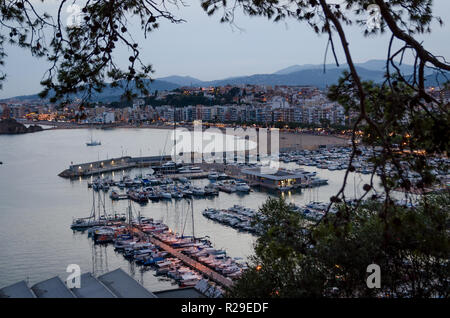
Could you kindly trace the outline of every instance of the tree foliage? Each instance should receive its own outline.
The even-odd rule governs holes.
[[[6,53],[4,49],[5,41],[30,49],[32,54],[37,57],[46,58],[51,64],[41,83],[44,89],[39,96],[50,97],[52,101],[65,101],[74,93],[81,94],[86,99],[94,92],[103,90],[107,81],[113,86],[123,86],[125,97],[132,98],[135,94],[128,84],[132,83],[144,96],[149,93],[146,80],[152,73],[152,66],[143,61],[139,45],[128,30],[131,25],[139,23],[145,38],[154,30],[158,28],[161,21],[168,21],[172,23],[180,23],[184,21],[174,16],[168,9],[169,4],[176,7],[178,1],[128,0],[89,0],[59,1],[56,15],[40,12],[39,3],[29,0],[2,0],[0,4],[0,23],[1,27],[0,40],[0,63],[3,64]],[[124,70],[119,67],[114,52],[121,48],[127,48],[130,53],[128,60],[128,68]],[[65,11],[72,12],[73,21],[69,23],[62,19]],[[1,74],[0,80],[4,80],[7,74]]]
[[[349,70],[342,77],[338,84],[330,88],[329,97],[343,105],[354,117],[352,123],[352,151],[341,189],[331,199],[326,214],[313,228],[304,229],[301,221],[280,201],[269,201],[263,209],[266,219],[261,221],[266,230],[258,242],[255,261],[263,263],[261,269],[250,269],[234,290],[234,295],[273,296],[331,295],[346,296],[374,295],[375,291],[367,290],[361,283],[367,263],[377,261],[382,268],[393,268],[392,273],[385,273],[384,295],[407,296],[448,295],[448,278],[443,279],[441,269],[448,269],[448,194],[442,197],[424,196],[419,207],[406,209],[395,205],[392,194],[395,189],[405,189],[405,199],[411,201],[410,190],[424,192],[439,181],[435,177],[437,169],[442,175],[448,172],[448,163],[430,158],[447,158],[449,147],[449,104],[444,98],[427,89],[425,82],[425,69],[430,68],[445,78],[450,66],[444,57],[431,53],[416,37],[430,33],[433,21],[444,22],[433,13],[433,0],[343,0],[341,5],[328,4],[326,0],[234,0],[201,0],[201,5],[209,16],[221,11],[220,21],[234,24],[236,9],[252,16],[261,16],[275,22],[289,19],[306,23],[313,32],[329,37],[325,57],[329,50],[338,66],[336,44],[340,43]],[[184,21],[175,17],[166,6],[167,1],[139,0],[61,0],[55,17],[39,13],[32,0],[0,0],[0,65],[5,61],[5,41],[28,49],[37,57],[45,58],[53,64],[44,77],[42,96],[52,96],[52,100],[64,101],[70,94],[83,92],[86,96],[105,87],[105,82],[111,81],[113,86],[122,85],[128,98],[133,97],[130,82],[145,95],[149,95],[144,79],[152,74],[152,66],[143,63],[139,45],[128,31],[129,24],[137,20],[145,36],[158,27],[161,21],[179,23]],[[363,34],[374,36],[384,32],[389,34],[384,83],[379,85],[361,80],[350,48],[351,40],[343,27],[354,24],[359,25]],[[354,160],[361,155],[360,143],[373,148],[373,170],[370,184],[363,185],[364,194],[353,204],[344,196],[349,172],[355,171]],[[77,23],[67,26],[61,20],[63,9],[72,4],[80,4],[81,16]],[[128,69],[123,70],[117,66],[114,54],[121,45],[129,49]],[[366,198],[375,198],[373,180],[377,170],[380,174],[384,201],[367,203]],[[380,25],[369,30],[365,25],[369,8],[377,8],[380,16]],[[412,74],[403,74],[399,67],[407,55],[414,57],[414,70]],[[334,204],[340,208],[336,215],[328,213]],[[437,90],[450,88],[443,83]],[[1,73],[0,82],[7,74]]]
[[[448,291],[436,290],[431,286],[423,287],[411,286],[411,292],[399,290],[397,285],[408,284],[408,280],[402,280],[395,275],[410,275],[409,280],[414,284],[421,284],[412,276],[428,271],[429,261],[434,262],[436,255],[425,253],[427,244],[434,248],[433,236],[429,235],[422,246],[403,240],[403,232],[392,232],[399,219],[405,229],[415,228],[415,222],[423,221],[421,230],[426,230],[426,222],[439,219],[442,211],[446,211],[448,202],[444,201],[442,206],[428,202],[428,196],[424,196],[421,207],[404,210],[394,204],[393,192],[400,189],[405,191],[405,200],[411,202],[413,198],[409,191],[424,193],[441,181],[434,176],[448,173],[448,161],[438,158],[447,158],[449,147],[448,133],[450,129],[448,101],[425,86],[425,70],[429,67],[446,78],[450,65],[444,58],[433,54],[416,40],[416,36],[430,33],[433,21],[443,24],[442,20],[433,14],[432,0],[407,1],[403,0],[386,1],[380,0],[346,0],[339,4],[328,4],[326,0],[275,1],[257,0],[238,0],[231,3],[221,0],[202,0],[202,6],[209,15],[221,12],[220,22],[234,23],[236,9],[252,16],[263,16],[275,22],[290,19],[305,22],[315,33],[328,35],[328,44],[324,58],[330,48],[337,66],[336,41],[341,45],[349,71],[344,73],[338,84],[329,89],[329,98],[342,104],[348,113],[354,116],[352,123],[352,153],[340,190],[332,197],[325,215],[315,226],[308,238],[308,244],[316,247],[306,254],[301,248],[293,248],[281,261],[278,252],[287,250],[287,246],[278,246],[277,237],[264,236],[257,245],[257,261],[268,262],[260,271],[252,269],[238,285],[244,291],[258,293],[259,285],[263,286],[260,296],[276,295],[291,296],[314,295],[332,295],[330,288],[337,287],[338,296],[363,296],[368,290],[359,288],[363,272],[376,255],[383,269],[400,267],[398,272],[388,279],[386,294],[400,296],[417,296],[448,295]],[[352,41],[343,27],[354,24],[359,25],[364,34],[374,36],[381,33],[389,33],[390,38],[387,51],[385,81],[380,85],[362,81],[355,66],[350,46]],[[353,164],[356,158],[362,154],[361,145],[372,147],[373,156],[369,160],[373,165],[371,181],[363,187],[364,192],[353,205],[345,193],[349,172],[355,171]],[[365,214],[370,229],[355,227],[358,215],[367,210],[366,198],[378,198],[379,193],[374,193],[374,175],[380,173],[383,202],[370,207],[374,214]],[[366,18],[369,8],[377,9],[380,19],[379,27],[367,28]],[[413,275],[399,263],[415,256],[416,248],[420,250],[421,260],[412,265],[416,271]],[[414,58],[414,70],[412,74],[403,74],[399,67],[407,54]],[[358,244],[378,250],[389,247],[393,250],[372,254],[359,249]],[[434,252],[448,261],[448,245],[438,246]],[[425,281],[430,285],[438,275],[440,284],[449,282],[434,272]],[[403,245],[392,247],[391,235],[398,235]],[[350,252],[352,247],[366,256],[356,260],[357,255]],[[340,207],[336,216],[329,213],[333,205]],[[440,225],[433,223],[435,227],[442,226],[448,231],[448,221]],[[449,90],[444,82],[436,90]],[[285,272],[278,272],[280,261],[285,267]],[[342,253],[331,254],[333,249],[343,249]],[[395,253],[404,253],[404,247],[408,253],[406,258]],[[266,273],[262,280],[257,279],[260,272]],[[408,223],[402,217],[410,217],[414,222]],[[341,274],[342,265],[345,261],[345,270]],[[410,251],[407,244],[412,244],[414,248]],[[322,231],[325,236],[316,237]],[[239,287],[234,290],[239,295]],[[321,239],[321,245],[315,245]],[[439,252],[446,252],[443,257]]]
[[[263,298],[272,297],[449,297],[450,291],[448,275],[449,270],[450,240],[449,230],[450,222],[450,193],[429,196],[415,209],[390,204],[388,218],[380,218],[379,214],[383,212],[383,204],[375,200],[365,201],[350,217],[349,222],[342,222],[338,215],[333,215],[317,226],[309,225],[281,199],[268,199],[260,210],[262,217],[257,221],[261,229],[261,233],[255,245],[255,254],[250,261],[250,267],[233,287],[227,296],[248,298],[259,297]],[[366,272],[368,264],[378,264],[381,269],[381,288],[369,289],[365,281],[370,274]]]

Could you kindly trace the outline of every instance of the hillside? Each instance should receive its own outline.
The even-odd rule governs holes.
[[[243,85],[247,84],[256,85],[268,85],[315,86],[322,89],[336,83],[341,76],[343,71],[348,69],[346,65],[338,67],[332,64],[326,64],[325,72],[322,64],[308,64],[304,65],[294,65],[283,69],[271,74],[258,74],[247,76],[234,77],[211,81],[202,81],[193,77],[176,75],[160,78],[148,83],[151,92],[157,91],[172,90],[184,86],[210,86]],[[369,80],[380,84],[384,79],[385,60],[371,60],[366,62],[357,64],[357,69],[363,80]],[[107,86],[103,91],[92,96],[91,101],[109,102],[118,101],[123,93],[123,88]],[[426,71],[426,85],[431,86],[435,86],[446,81],[445,76],[441,75],[438,76],[430,70]],[[26,95],[3,100],[34,100],[38,99],[38,95]],[[404,74],[411,74],[413,70],[413,66],[404,64],[399,67]],[[74,97],[82,98],[81,93]],[[447,77],[450,78],[450,73],[447,73]],[[140,92],[134,89],[136,93]]]

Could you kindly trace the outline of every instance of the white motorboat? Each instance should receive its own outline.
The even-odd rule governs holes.
[[[213,171],[208,175],[208,179],[213,180],[217,180],[219,178],[219,174],[217,172]]]
[[[192,190],[193,195],[200,196],[204,196],[205,194],[205,193],[204,189],[202,189],[198,187],[193,187]]]
[[[159,192],[161,198],[166,199],[171,199],[172,197],[172,196],[170,192],[161,191],[160,194]]]
[[[250,190],[250,188],[248,184],[244,182],[237,182],[236,185],[236,191],[243,192],[249,192]]]

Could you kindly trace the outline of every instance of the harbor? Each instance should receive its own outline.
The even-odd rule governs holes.
[[[222,295],[224,291],[220,288],[231,288],[233,279],[238,278],[246,267],[244,263],[239,263],[234,259],[226,255],[226,251],[218,250],[213,247],[211,242],[205,238],[195,238],[194,226],[193,201],[186,203],[191,207],[192,227],[192,235],[176,234],[166,225],[162,221],[158,221],[135,214],[130,200],[129,202],[127,214],[122,216],[108,214],[105,210],[96,212],[94,200],[92,213],[89,217],[74,219],[71,226],[72,230],[86,232],[91,237],[95,244],[113,244],[116,251],[123,254],[124,258],[141,266],[153,266],[157,275],[166,275],[174,280],[182,287],[191,287],[206,279],[212,281],[211,288],[216,289],[218,294]]]
[[[63,281],[67,277],[66,268],[68,264],[79,264],[83,273],[90,272],[96,278],[119,268],[151,292],[179,289],[179,282],[165,274],[154,265],[141,265],[138,259],[131,262],[111,243],[99,244],[85,232],[73,231],[69,228],[74,219],[89,217],[95,196],[95,210],[105,213],[117,223],[126,222],[130,199],[135,210],[133,215],[160,221],[177,236],[192,236],[192,223],[195,229],[195,238],[206,238],[216,251],[223,251],[232,259],[245,263],[252,254],[256,233],[207,218],[202,214],[206,209],[225,210],[237,205],[257,212],[267,198],[282,196],[289,203],[302,207],[313,202],[325,202],[340,189],[345,171],[324,169],[315,165],[299,164],[301,156],[316,161],[328,159],[334,162],[345,162],[346,148],[328,148],[306,153],[288,153],[280,155],[280,169],[292,171],[302,169],[307,176],[328,180],[321,186],[279,190],[273,190],[256,185],[243,174],[242,170],[259,168],[258,161],[252,159],[251,163],[231,162],[226,164],[202,162],[178,167],[184,174],[179,176],[175,173],[162,173],[173,170],[168,167],[158,170],[157,165],[145,167],[134,165],[127,169],[120,169],[71,178],[62,178],[57,175],[72,163],[83,163],[102,162],[97,158],[152,157],[167,155],[163,150],[170,130],[128,130],[124,129],[97,131],[95,139],[101,140],[101,146],[87,147],[84,142],[90,136],[86,130],[46,130],[38,135],[20,135],[0,139],[0,146],[6,150],[1,159],[4,164],[0,169],[2,189],[0,196],[2,203],[0,220],[3,225],[0,235],[0,243],[4,256],[0,261],[0,281],[3,287],[26,279],[30,287],[57,274]],[[346,197],[353,197],[363,194],[363,185],[370,182],[370,174],[349,173]],[[165,255],[184,271],[192,268],[172,255]],[[128,194],[146,192],[147,199],[144,203],[133,200]],[[32,164],[30,160],[31,153],[40,160],[40,165]],[[199,195],[188,196],[195,186]],[[113,190],[120,196],[117,200],[111,198]],[[214,194],[206,195],[205,187],[212,190]],[[155,197],[164,191],[167,198]],[[67,140],[80,140],[79,144],[66,142]],[[153,176],[159,184],[149,184]],[[194,206],[192,211],[187,207],[192,200]],[[204,279],[214,281],[203,274],[197,273]],[[243,185],[238,188],[238,183],[246,183],[250,191]],[[182,190],[188,195],[177,198]],[[17,237],[20,227],[20,239],[10,240]],[[376,175],[374,181],[375,186],[379,180]],[[105,226],[104,221],[96,226]],[[156,252],[165,252],[158,247]],[[197,174],[202,178],[191,178]],[[340,156],[334,160],[330,156]]]

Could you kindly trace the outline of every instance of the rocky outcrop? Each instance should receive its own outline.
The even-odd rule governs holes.
[[[20,123],[13,119],[5,119],[0,121],[0,134],[19,134],[36,132],[44,130],[41,126],[36,125],[32,125],[27,128],[26,126]]]

